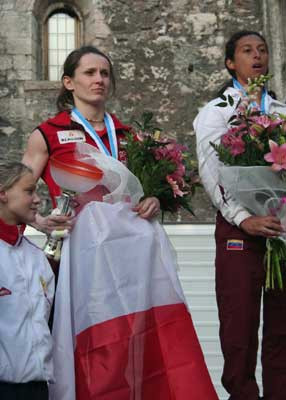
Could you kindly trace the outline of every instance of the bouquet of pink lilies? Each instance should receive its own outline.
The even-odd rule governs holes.
[[[271,170],[278,171],[286,170],[286,116],[274,113],[266,115],[262,115],[259,109],[251,104],[253,94],[258,87],[264,85],[266,81],[270,79],[270,75],[264,76],[262,75],[249,84],[246,95],[242,97],[237,106],[236,113],[230,118],[230,128],[223,136],[219,145],[212,144],[218,154],[220,160],[226,165],[245,166],[265,166],[272,162]],[[223,95],[223,101],[217,105],[223,107],[228,105],[227,101],[233,104],[233,100],[230,96],[227,100]]]
[[[220,184],[243,206],[256,215],[275,215],[281,220],[282,226],[286,227],[286,116],[278,113],[266,114],[262,115],[260,110],[252,103],[256,89],[263,86],[271,77],[263,75],[249,82],[247,92],[240,100],[237,105],[235,114],[229,119],[230,129],[222,136],[220,144],[211,143],[217,153],[219,159],[224,165],[220,170]],[[283,289],[283,272],[282,267],[286,265],[286,238],[282,236],[278,238],[271,238],[266,240],[266,281],[265,286],[266,290],[276,288]],[[221,107],[232,106],[234,102],[231,96],[222,96],[222,101],[217,105]]]
[[[128,168],[139,180],[143,188],[145,197],[151,196],[155,196],[159,199],[163,218],[164,212],[169,212],[173,213],[182,208],[193,214],[191,203],[191,199],[199,182],[198,170],[196,161],[191,159],[188,148],[163,134],[159,128],[153,123],[153,112],[144,112],[142,116],[142,121],[134,121],[136,133],[127,134],[127,142],[125,146],[126,158],[126,163]]]

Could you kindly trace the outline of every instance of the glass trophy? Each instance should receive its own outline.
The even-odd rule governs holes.
[[[61,249],[63,241],[63,237],[57,237],[56,230],[54,235],[49,235],[45,244],[43,250],[46,256],[56,261],[59,261],[61,253]],[[71,203],[76,193],[68,190],[64,190],[61,196],[56,197],[57,208],[59,211],[58,215],[66,215],[72,211]],[[60,233],[62,231],[57,231]]]

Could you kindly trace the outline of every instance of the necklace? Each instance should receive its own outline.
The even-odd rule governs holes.
[[[94,123],[100,123],[104,122],[104,119],[96,120],[98,119],[92,119],[86,118],[87,121]]]

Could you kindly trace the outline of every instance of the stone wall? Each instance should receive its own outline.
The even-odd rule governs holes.
[[[28,135],[40,121],[55,113],[55,99],[60,83],[44,81],[41,52],[43,46],[42,35],[42,25],[50,8],[66,4],[76,9],[81,21],[81,43],[91,43],[109,53],[114,63],[117,77],[117,94],[110,102],[109,110],[117,113],[127,123],[131,118],[140,116],[143,110],[153,110],[157,120],[166,132],[177,137],[180,141],[190,146],[191,152],[195,153],[195,140],[192,129],[192,122],[200,107],[215,95],[216,91],[228,76],[224,69],[223,55],[225,39],[234,31],[245,28],[262,31],[267,29],[268,17],[263,16],[263,11],[268,12],[266,6],[262,7],[262,2],[242,0],[85,0],[56,2],[52,0],[0,0],[0,117],[0,155],[22,152]],[[190,222],[213,222],[214,212],[204,192],[200,189],[194,201],[197,217]]]

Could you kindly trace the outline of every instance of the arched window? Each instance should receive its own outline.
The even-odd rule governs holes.
[[[71,12],[67,13],[66,10],[55,10],[48,18],[46,24],[45,66],[46,65],[45,71],[46,79],[53,81],[61,80],[62,70],[62,66],[67,55],[74,49],[79,46],[79,22],[77,16]]]

